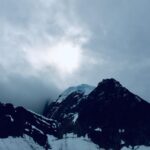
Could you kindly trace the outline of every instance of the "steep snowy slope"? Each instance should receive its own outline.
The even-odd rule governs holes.
[[[66,99],[66,96],[67,98],[70,94],[75,93],[79,93],[85,95],[85,96],[89,94],[95,87],[85,84],[82,84],[77,86],[71,87],[70,87],[62,93],[56,101],[57,103],[61,103],[62,101]]]
[[[58,98],[55,102],[50,103],[50,104],[51,105],[47,106],[47,110],[43,111],[45,112],[44,115],[49,118],[53,118],[53,116],[57,116],[58,113],[59,115],[57,119],[58,120],[67,119],[71,120],[70,119],[74,122],[76,120],[77,114],[75,114],[74,110],[77,109],[78,109],[78,105],[79,105],[81,100],[85,99],[88,95],[94,88],[95,87],[85,84],[81,84],[81,85],[73,87],[71,87],[64,91]],[[69,113],[70,111],[69,115],[66,115],[68,111]],[[65,110],[61,113],[61,112],[62,109]],[[61,114],[60,116],[60,112]]]

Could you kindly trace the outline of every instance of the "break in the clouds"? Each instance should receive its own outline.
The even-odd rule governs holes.
[[[11,102],[17,105],[23,105],[36,111],[41,111],[45,103],[48,98],[54,99],[63,89],[71,85],[76,85],[82,83],[88,83],[94,85],[98,83],[102,78],[113,77],[117,79],[131,90],[136,93],[145,98],[150,100],[149,88],[150,84],[149,80],[150,72],[150,49],[150,21],[149,17],[150,9],[150,0],[115,0],[111,1],[101,0],[31,0],[0,0],[0,100],[7,102]]]

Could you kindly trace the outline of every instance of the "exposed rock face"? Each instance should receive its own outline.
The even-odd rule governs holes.
[[[150,145],[150,104],[138,96],[132,93],[127,89],[122,86],[119,82],[114,79],[106,79],[99,83],[97,87],[92,90],[89,94],[85,96],[84,92],[74,91],[70,93],[60,102],[54,102],[50,104],[47,112],[45,115],[50,118],[56,120],[61,123],[61,131],[62,135],[71,132],[73,132],[79,135],[88,135],[91,139],[91,140],[97,144],[101,147],[108,149],[108,148],[112,148],[116,150],[124,146],[129,146],[129,145],[133,146],[140,145]]]
[[[31,137],[39,144],[45,147],[48,147],[47,142],[47,134],[50,134],[56,136],[58,135],[58,125],[57,121],[51,120],[53,119],[48,119],[44,117],[27,110],[25,108],[21,107],[16,107],[16,108],[11,104],[4,104],[0,103],[0,138],[6,138],[9,136],[17,137],[22,136],[25,134],[29,135]]]

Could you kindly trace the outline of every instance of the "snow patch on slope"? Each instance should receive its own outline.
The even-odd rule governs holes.
[[[150,150],[150,147],[144,146],[137,146],[133,149],[138,150]],[[131,150],[132,148],[131,147],[127,148],[128,147],[124,147],[120,150]]]
[[[89,94],[95,87],[85,84],[83,84],[73,87],[71,87],[66,90],[61,94],[57,100],[57,103],[61,103],[65,98],[74,92],[80,93],[85,95],[85,96]]]
[[[36,143],[34,142],[32,138],[26,135],[23,136],[25,137],[15,137],[17,138],[13,137],[7,137],[9,138],[0,139],[0,150],[44,150],[44,148],[40,146]]]
[[[74,114],[73,123],[75,123],[78,118],[78,113],[76,113]]]
[[[78,138],[72,134],[73,135],[68,135],[63,139],[58,140],[51,137],[49,137],[49,142],[51,146],[52,150],[99,150],[98,146],[90,141],[89,139],[82,137],[78,137]]]

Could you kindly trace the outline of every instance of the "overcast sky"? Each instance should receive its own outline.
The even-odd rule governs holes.
[[[146,99],[148,101],[150,101],[150,19],[150,0],[0,0],[0,98],[2,102],[10,102],[16,105],[22,105],[37,112],[41,111],[45,103],[48,98],[53,99],[62,91],[69,86],[85,83],[95,85],[104,78],[108,78],[112,77],[118,80],[131,91]]]

